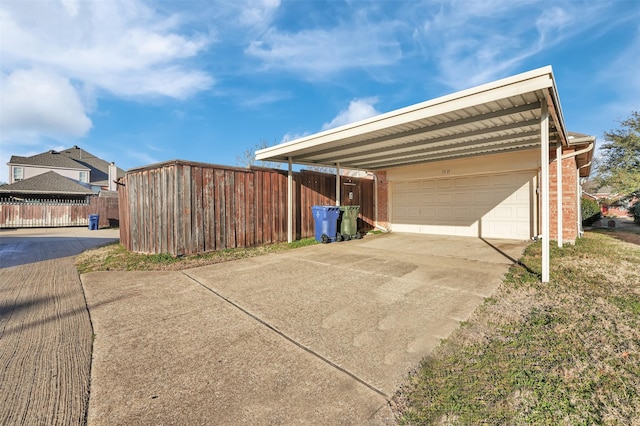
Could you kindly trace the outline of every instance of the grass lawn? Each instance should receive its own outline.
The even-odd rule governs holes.
[[[640,424],[640,245],[640,237],[637,233],[603,232],[588,232],[576,244],[559,249],[552,245],[550,284],[540,284],[541,246],[539,242],[527,248],[519,264],[511,268],[503,284],[466,322],[434,351],[409,378],[394,399],[401,424]]]

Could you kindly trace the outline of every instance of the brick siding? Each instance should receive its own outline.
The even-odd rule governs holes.
[[[386,177],[386,171],[379,171],[375,173],[377,184],[376,189],[377,193],[377,216],[375,219],[376,226],[389,230],[388,194],[388,183]]]
[[[562,205],[562,240],[568,242],[574,242],[578,235],[578,219],[576,185],[577,173],[575,157],[562,160],[562,193],[560,198]],[[558,224],[557,205],[558,201],[557,186],[557,166],[554,160],[550,165],[550,239],[558,240]]]

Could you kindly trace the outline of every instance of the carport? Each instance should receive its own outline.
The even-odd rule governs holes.
[[[548,66],[376,116],[368,119],[301,138],[256,152],[256,159],[288,163],[291,183],[292,164],[334,166],[339,174],[341,168],[372,171],[377,177],[377,185],[385,185],[388,174],[397,180],[389,199],[394,230],[455,235],[476,235],[482,237],[488,232],[494,237],[501,234],[542,238],[542,282],[549,281],[550,191],[561,199],[563,194],[562,161],[556,161],[557,166],[553,171],[557,186],[550,189],[550,151],[555,159],[576,158],[577,169],[588,167],[595,138],[573,141],[566,130],[552,69]],[[443,199],[442,209],[459,206],[464,198],[480,194],[478,203],[482,203],[482,196],[492,197],[500,183],[506,184],[506,194],[496,201],[488,198],[486,211],[462,211],[458,222],[442,224],[434,221],[426,222],[427,209],[414,195],[424,200]],[[563,233],[563,210],[561,201],[556,203],[554,230],[561,246]],[[379,199],[375,204],[386,212],[389,200]],[[480,173],[486,163],[496,163],[490,172]],[[455,189],[456,185],[473,185],[472,190]],[[521,231],[514,225],[520,213],[522,220]],[[422,221],[411,221],[413,217],[423,217]],[[573,181],[573,191],[580,185]],[[289,185],[289,200],[293,198]],[[378,197],[387,193],[377,191]],[[292,213],[289,207],[289,225]]]

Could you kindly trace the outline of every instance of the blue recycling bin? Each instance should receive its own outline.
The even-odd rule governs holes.
[[[89,217],[89,230],[98,230],[99,222],[99,215],[97,214],[90,214]]]
[[[315,234],[315,239],[319,242],[326,243],[336,241],[337,235],[337,222],[340,212],[340,208],[337,206],[312,206],[312,213],[314,218]]]

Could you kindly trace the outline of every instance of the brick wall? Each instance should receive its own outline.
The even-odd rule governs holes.
[[[578,227],[577,222],[579,213],[577,210],[577,190],[576,185],[577,173],[575,157],[562,160],[562,193],[560,198],[562,207],[562,237],[564,242],[574,242],[578,235]],[[557,164],[554,160],[550,165],[550,239],[558,240],[558,224],[557,205],[558,201],[557,184]]]
[[[377,216],[375,219],[375,224],[385,229],[389,229],[388,194],[388,183],[386,177],[386,171],[375,172],[377,184],[376,188],[377,204]]]

